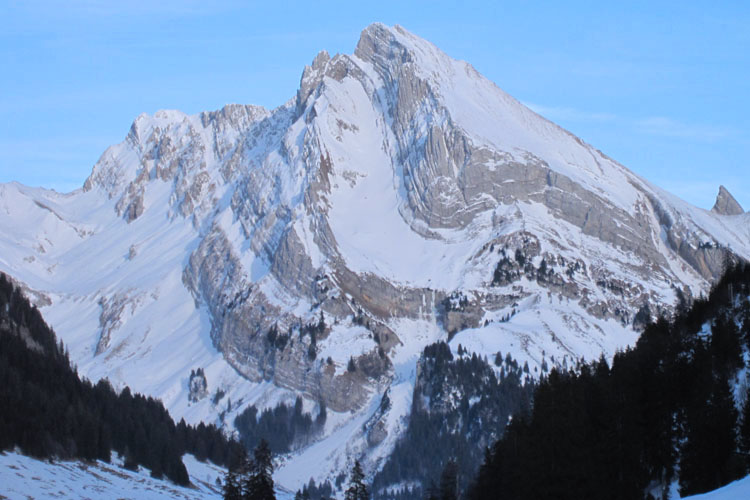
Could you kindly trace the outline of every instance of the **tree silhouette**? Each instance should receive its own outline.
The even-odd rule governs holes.
[[[275,500],[274,484],[273,479],[273,464],[271,452],[268,443],[264,440],[261,441],[254,451],[253,458],[246,467],[246,476],[243,481],[243,499],[248,500]]]
[[[364,481],[364,474],[360,462],[356,460],[351,473],[349,487],[346,491],[345,496],[345,500],[369,500],[370,496]]]

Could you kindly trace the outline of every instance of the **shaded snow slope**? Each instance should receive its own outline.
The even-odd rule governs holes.
[[[41,461],[16,453],[1,453],[0,458],[0,497],[12,500],[43,499],[68,499],[73,498],[97,500],[108,500],[113,498],[146,500],[167,498],[197,500],[222,498],[220,488],[216,483],[216,477],[224,477],[221,469],[199,462],[188,455],[184,459],[191,478],[192,487],[181,487],[165,480],[158,480],[151,477],[148,470],[142,469],[137,472],[126,469],[120,465],[101,462],[87,463],[76,461]]]

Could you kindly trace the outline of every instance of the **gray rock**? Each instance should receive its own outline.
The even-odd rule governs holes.
[[[744,210],[727,189],[722,185],[719,190],[715,204],[712,209],[713,212],[723,215],[739,215],[744,213]]]

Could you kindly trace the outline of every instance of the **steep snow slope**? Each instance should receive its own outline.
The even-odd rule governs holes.
[[[306,408],[314,412],[324,402],[330,415],[320,442],[282,459],[278,478],[293,490],[313,476],[320,480],[362,455],[374,469],[391,450],[410,408],[416,361],[424,345],[443,338],[488,356],[500,350],[537,367],[543,359],[594,358],[635,342],[635,319],[672,307],[678,297],[704,292],[729,255],[750,256],[750,215],[726,215],[695,208],[645,181],[579,139],[520,104],[464,62],[455,60],[402,28],[376,24],[365,29],[353,55],[319,54],[303,73],[297,96],[275,110],[233,104],[219,111],[190,116],[173,110],[138,116],[124,142],[105,151],[81,190],[65,194],[13,184],[0,185],[0,269],[22,282],[70,350],[81,374],[159,397],[176,418],[228,422],[249,403],[263,407],[304,395]],[[194,404],[188,401],[188,376],[195,367],[205,369],[209,395]],[[393,405],[384,415],[376,411],[386,390]],[[368,433],[379,418],[387,436]],[[345,369],[353,357],[357,370]]]

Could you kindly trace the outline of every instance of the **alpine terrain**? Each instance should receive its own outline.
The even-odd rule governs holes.
[[[425,347],[446,340],[452,354],[501,360],[490,369],[504,373],[506,356],[532,380],[554,366],[607,357],[636,342],[643,324],[706,292],[732,257],[750,258],[750,218],[723,186],[712,211],[698,209],[657,187],[509,96],[467,63],[455,60],[402,27],[373,24],[365,29],[352,55],[321,53],[304,69],[297,94],[275,110],[237,104],[192,116],[173,110],[138,116],[123,142],[105,150],[82,188],[67,194],[12,183],[0,185],[0,269],[20,284],[67,347],[80,375],[160,398],[175,419],[220,424],[230,433],[252,404],[257,410],[297,407],[295,415],[314,421],[282,447],[274,480],[292,492],[313,480],[332,482],[358,458],[369,478],[384,466],[416,409],[444,412],[462,398],[458,388],[437,403],[427,391]],[[467,408],[481,400],[481,394],[470,397]]]

